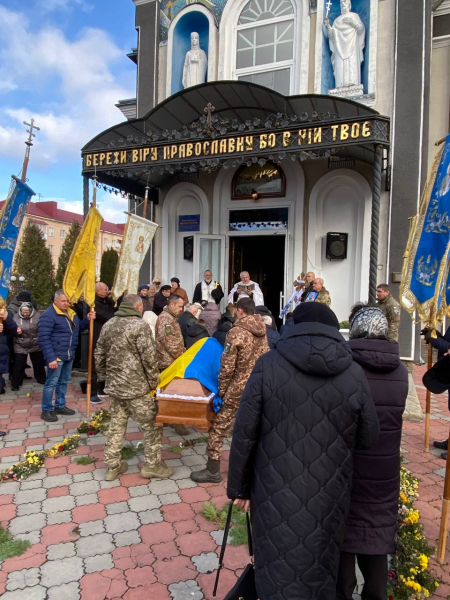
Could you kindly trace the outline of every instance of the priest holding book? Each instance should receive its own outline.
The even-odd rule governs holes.
[[[242,298],[248,297],[254,300],[256,306],[260,306],[264,305],[264,297],[262,292],[258,283],[252,281],[248,272],[243,270],[240,274],[241,280],[233,286],[228,297],[228,303],[235,303]]]

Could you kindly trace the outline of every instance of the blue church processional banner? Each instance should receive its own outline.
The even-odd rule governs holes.
[[[0,300],[6,300],[9,289],[12,264],[17,241],[20,230],[30,199],[35,193],[30,187],[20,180],[15,180],[15,186],[12,192],[6,201],[0,214]]]
[[[434,325],[436,316],[441,318],[443,310],[450,306],[450,292],[448,282],[450,255],[450,133],[446,138],[444,146],[437,155],[426,187],[422,198],[418,216],[416,217],[414,231],[412,231],[405,256],[405,264],[402,281],[401,297],[403,305],[410,311],[417,310],[422,320],[427,321],[431,317],[431,325]],[[444,299],[446,304],[441,304]]]

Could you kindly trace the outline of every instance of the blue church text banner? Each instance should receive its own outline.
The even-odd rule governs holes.
[[[446,300],[450,252],[450,133],[435,158],[428,181],[423,193],[418,214],[412,220],[412,225],[404,260],[400,298],[402,304],[410,313],[417,311],[419,318],[434,329],[437,320],[442,319],[449,305]]]
[[[30,199],[35,193],[30,187],[20,180],[15,179],[15,187],[5,202],[0,217],[0,301],[5,301],[7,297],[9,289],[12,264],[17,241],[20,230]]]

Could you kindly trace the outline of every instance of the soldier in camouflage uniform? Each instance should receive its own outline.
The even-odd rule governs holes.
[[[401,312],[400,305],[392,296],[390,292],[390,288],[388,284],[379,284],[376,289],[377,305],[383,312],[387,319],[389,327],[387,339],[391,341],[398,341],[398,333],[400,325],[400,314]]]
[[[142,300],[137,294],[125,295],[117,314],[103,326],[95,352],[95,362],[99,379],[105,381],[105,389],[111,400],[110,404],[111,422],[105,447],[106,481],[112,481],[127,470],[127,464],[122,461],[120,455],[130,415],[139,424],[143,431],[145,463],[141,470],[142,478],[169,478],[174,470],[165,466],[161,461],[161,441],[162,429],[154,425],[158,407],[149,393],[157,388],[159,377],[154,340],[149,325],[142,320],[143,305]]]
[[[180,326],[177,319],[183,310],[183,302],[178,295],[171,294],[168,299],[168,304],[158,317],[155,328],[156,347],[158,362],[158,366],[161,372],[169,367],[185,350],[183,337]]]
[[[162,311],[157,320],[155,328],[156,347],[158,362],[158,366],[161,372],[169,367],[176,359],[184,353],[185,349],[183,335],[178,320],[179,315],[183,312],[184,304],[183,299],[172,293],[168,298],[168,304]],[[182,424],[170,425],[179,435],[189,435],[189,430]]]
[[[260,315],[255,315],[255,302],[249,298],[243,298],[236,303],[237,318],[233,326],[227,334],[225,342],[224,351],[222,355],[218,381],[218,392],[223,401],[221,409],[215,416],[209,430],[209,440],[207,448],[208,460],[206,468],[191,474],[191,480],[198,482],[219,482],[223,479],[220,474],[220,459],[224,439],[235,418],[242,394],[255,364],[259,357],[269,351],[266,333],[266,326]]]

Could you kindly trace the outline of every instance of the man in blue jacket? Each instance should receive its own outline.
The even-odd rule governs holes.
[[[42,411],[41,418],[46,421],[53,422],[58,420],[57,414],[64,415],[74,415],[75,411],[66,407],[66,392],[72,369],[73,361],[78,341],[78,333],[89,327],[89,319],[95,319],[95,313],[89,313],[86,319],[80,322],[76,314],[69,306],[69,300],[62,289],[55,292],[54,303],[43,314],[40,319],[38,329],[38,342],[43,352],[47,367],[47,376],[42,395]],[[55,391],[55,404],[53,408],[53,397]]]

